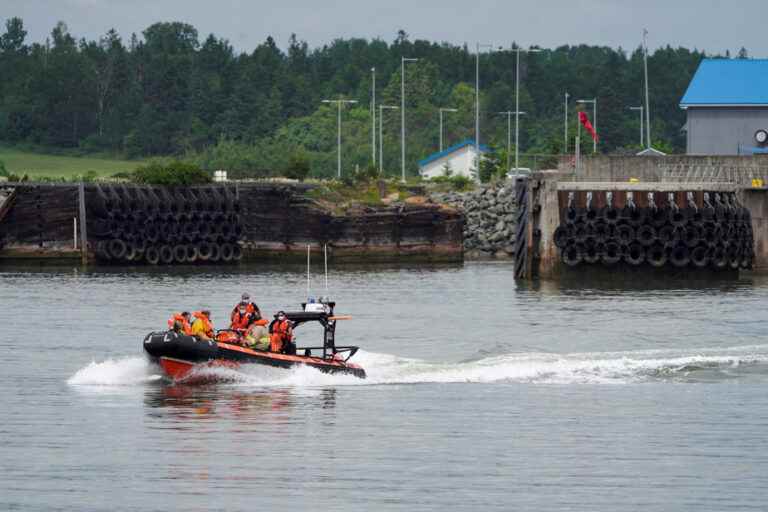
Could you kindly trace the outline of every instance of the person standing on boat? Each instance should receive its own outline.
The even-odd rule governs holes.
[[[295,354],[296,348],[293,342],[293,337],[292,324],[283,311],[279,311],[275,316],[275,320],[271,323],[269,331],[271,335],[270,340],[270,351],[280,353]]]
[[[191,327],[191,335],[199,338],[203,340],[211,340],[214,336],[214,330],[213,325],[210,319],[210,310],[203,310],[192,313],[196,320],[193,323]]]
[[[190,312],[185,311],[181,313],[175,313],[168,321],[169,330],[172,330],[178,333],[182,333],[186,335],[191,335]]]

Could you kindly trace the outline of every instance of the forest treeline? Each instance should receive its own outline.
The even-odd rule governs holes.
[[[182,155],[207,168],[222,168],[258,176],[276,171],[298,154],[310,161],[314,176],[335,175],[337,110],[321,100],[343,98],[359,101],[342,111],[342,154],[345,171],[371,164],[371,84],[375,67],[378,104],[400,106],[401,56],[420,59],[406,65],[407,170],[415,175],[418,161],[438,149],[438,109],[458,108],[443,115],[446,146],[474,136],[475,96],[475,55],[471,47],[411,39],[401,30],[393,41],[340,38],[314,50],[294,35],[283,52],[271,37],[249,52],[237,52],[227,40],[212,34],[202,39],[195,27],[180,22],[157,23],[125,40],[113,29],[97,40],[78,39],[60,22],[44,42],[29,42],[21,18],[6,19],[0,42],[0,142],[33,145],[46,148],[74,148],[86,152],[114,152],[127,156]],[[640,105],[643,97],[643,52],[582,45],[558,47],[520,56],[520,109],[525,112],[520,125],[520,151],[524,154],[560,154],[563,150],[564,93],[570,93],[570,131],[576,130],[575,99],[597,97],[600,152],[626,151],[639,143],[639,115],[627,107]],[[704,52],[666,46],[653,51],[648,60],[651,89],[651,117],[654,143],[667,150],[684,150],[684,112],[677,106]],[[498,112],[515,110],[515,53],[508,48],[482,53],[480,63],[481,141],[504,151],[507,139],[507,118]],[[400,119],[397,110],[384,111],[384,169],[391,174],[400,173]],[[583,148],[591,151],[591,140]]]

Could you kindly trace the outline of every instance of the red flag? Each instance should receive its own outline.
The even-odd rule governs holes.
[[[587,116],[585,112],[581,111],[583,112],[579,112],[579,119],[581,123],[584,127],[591,135],[594,141],[598,142],[599,138],[597,134]]]

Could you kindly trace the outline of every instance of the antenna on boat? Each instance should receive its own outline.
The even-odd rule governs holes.
[[[327,301],[328,293],[328,261],[327,244],[324,244],[324,262],[325,284],[325,291],[326,299]]]
[[[309,300],[310,294],[310,246],[311,245],[307,244],[307,297]]]

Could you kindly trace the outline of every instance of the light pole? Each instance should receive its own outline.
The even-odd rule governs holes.
[[[530,48],[526,50],[519,47],[511,49],[516,52],[516,67],[515,78],[516,82],[515,95],[515,137],[515,168],[519,169],[519,72],[520,52],[522,51],[530,53],[537,53],[543,50]]]
[[[480,120],[479,116],[480,110],[479,70],[480,58],[480,52],[481,48],[491,48],[494,46],[490,44],[480,44],[479,41],[476,45],[476,101],[475,124],[476,133],[475,142],[475,152],[476,162],[477,178],[479,182],[480,170]]]
[[[322,103],[326,103],[331,104],[335,103],[338,107],[337,130],[337,178],[341,179],[341,109],[344,104],[354,104],[358,102],[355,100],[345,100],[340,99],[336,100],[322,100]]]
[[[570,96],[568,92],[565,92],[564,116],[564,149],[563,154],[566,155],[568,154],[568,100]]]
[[[406,180],[405,177],[405,62],[415,62],[419,60],[416,58],[411,58],[401,57],[401,180],[404,184]]]
[[[376,165],[376,68],[372,66],[371,70],[372,76],[372,94],[371,105],[372,129],[372,162],[375,169]]]
[[[628,107],[629,110],[638,111],[640,112],[640,146],[643,147],[644,141],[643,115],[644,107],[642,106],[638,106],[636,107]]]
[[[386,109],[396,110],[400,108],[396,106],[379,105],[379,176],[383,175],[383,114],[383,110]]]
[[[647,41],[648,30],[644,28],[643,33],[644,61],[645,87],[645,104],[646,126],[646,139],[645,141],[648,149],[651,149],[651,140],[650,119],[649,114],[650,110],[649,105],[649,86],[648,71],[647,60],[648,56]]]
[[[510,170],[510,165],[511,143],[511,115],[525,115],[527,112],[509,111],[505,112],[498,112],[498,114],[507,116],[507,156],[506,169],[505,176]]]
[[[439,139],[439,151],[442,152],[443,150],[443,112],[458,112],[458,110],[454,108],[440,108],[439,111],[440,126]]]
[[[593,118],[592,122],[595,133],[597,133],[597,127],[598,129],[597,120],[597,97],[589,100],[582,99],[577,101],[577,103],[582,104],[593,104]],[[593,136],[593,153],[597,153],[597,139]]]

